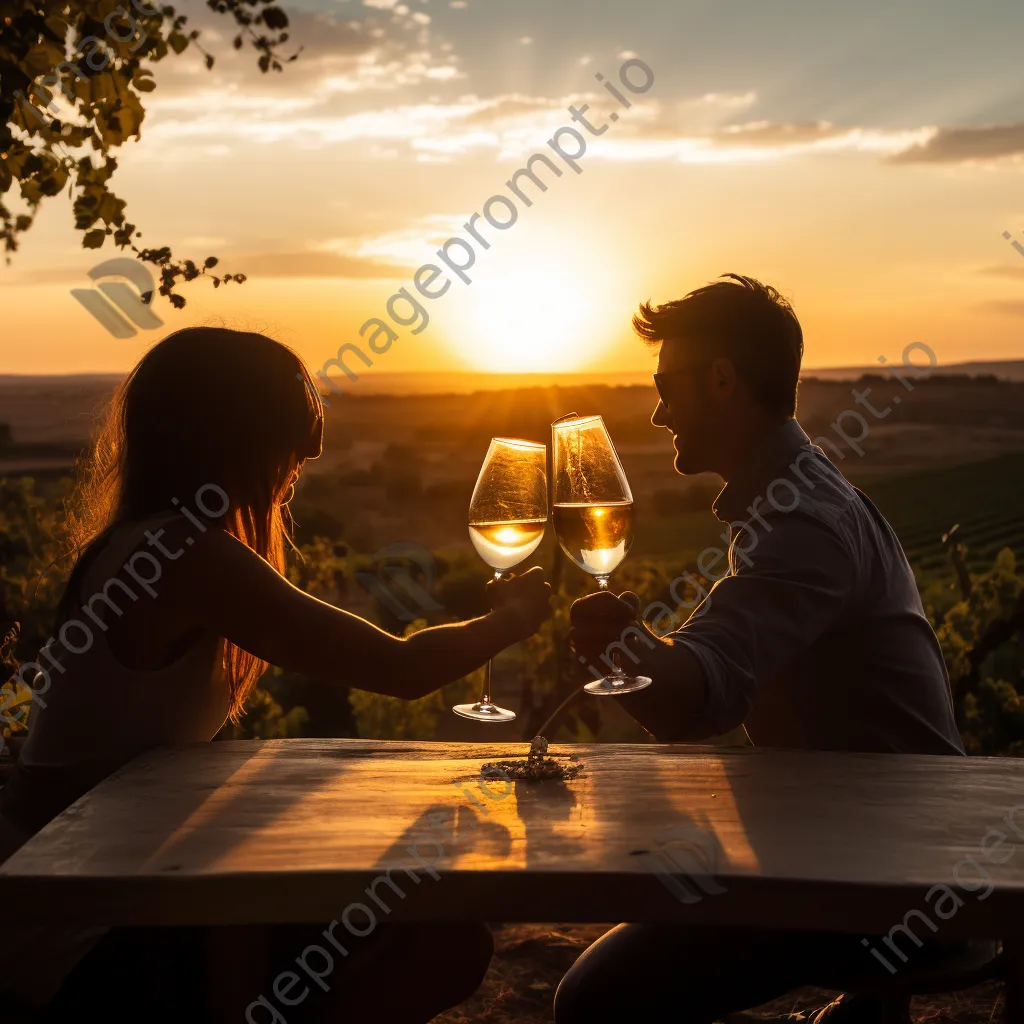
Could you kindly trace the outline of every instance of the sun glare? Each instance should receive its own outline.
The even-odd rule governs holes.
[[[495,372],[533,372],[574,371],[584,368],[604,344],[593,337],[597,324],[593,299],[582,282],[564,271],[533,269],[514,271],[475,281],[466,294],[465,316],[459,318],[458,344],[467,361],[475,368]]]

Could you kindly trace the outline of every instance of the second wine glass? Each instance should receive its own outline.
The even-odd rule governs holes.
[[[494,580],[513,578],[510,569],[531,555],[543,538],[548,517],[548,500],[546,466],[546,445],[520,439],[494,438],[491,442],[475,486],[469,507],[469,535],[477,553],[494,571]],[[492,704],[490,692],[492,664],[488,660],[482,696],[477,703],[454,706],[453,711],[460,716],[480,721],[507,722],[516,720],[515,713]]]
[[[553,515],[555,530],[562,550],[578,566],[595,577],[600,590],[607,590],[609,576],[624,558],[632,541],[633,499],[627,479],[601,415],[558,420],[552,426]],[[626,675],[616,663],[612,673],[588,683],[583,688],[592,695],[617,695],[636,691],[651,685],[651,677]]]

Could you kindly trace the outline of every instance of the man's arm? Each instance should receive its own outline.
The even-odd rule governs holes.
[[[662,640],[636,619],[636,595],[624,595],[626,602],[606,593],[585,597],[573,605],[571,639],[578,654],[596,662],[612,643],[624,643],[630,654],[622,658],[624,670],[652,677],[651,687],[617,699],[625,709],[658,739],[695,741],[724,733],[741,724],[754,704],[759,690],[842,616],[855,584],[856,566],[838,535],[819,521],[795,515],[773,519],[771,532],[763,532],[756,547],[735,573],[718,581],[687,623]]]

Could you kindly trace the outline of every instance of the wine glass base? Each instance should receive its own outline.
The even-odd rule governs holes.
[[[638,691],[651,685],[652,678],[644,676],[624,676],[607,676],[601,679],[589,682],[582,688],[589,694],[599,696],[615,696]]]
[[[478,702],[473,704],[465,704],[454,706],[452,709],[455,714],[468,719],[495,723],[516,721],[516,713],[491,704]]]

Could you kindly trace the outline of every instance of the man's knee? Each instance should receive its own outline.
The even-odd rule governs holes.
[[[573,971],[571,967],[569,972],[564,976],[559,984],[554,997],[553,1009],[555,1024],[575,1024],[586,1019],[584,1014],[580,1013],[579,998],[579,990],[577,980],[572,977]]]
[[[606,999],[599,995],[593,978],[585,965],[586,957],[581,957],[569,970],[558,985],[554,999],[554,1014],[555,1024],[599,1024],[610,1019],[609,1013],[614,1013]],[[629,1018],[620,1016],[618,1021],[623,1022]]]

